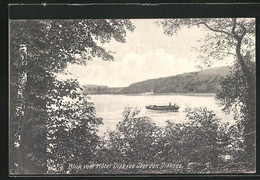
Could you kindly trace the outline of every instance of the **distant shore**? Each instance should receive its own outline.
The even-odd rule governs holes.
[[[175,95],[190,96],[215,96],[215,93],[161,93],[159,94],[153,94],[156,95]]]
[[[115,93],[114,94],[112,93],[107,93],[102,94],[87,94],[90,95],[119,95],[134,96],[153,96],[168,95],[174,95],[189,96],[200,96],[211,97],[215,96],[215,93],[163,93],[147,94],[148,95],[144,94],[140,94],[142,93],[136,94],[121,94],[117,93],[119,94]]]

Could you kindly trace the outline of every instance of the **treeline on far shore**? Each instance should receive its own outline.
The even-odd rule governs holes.
[[[228,67],[220,67],[216,68],[212,68],[196,72],[186,73],[174,76],[167,77],[155,79],[146,80],[144,81],[131,84],[127,87],[111,87],[99,85],[83,85],[83,94],[131,94],[152,93],[156,94],[177,93],[216,93],[220,86],[219,84],[222,77],[228,73]]]

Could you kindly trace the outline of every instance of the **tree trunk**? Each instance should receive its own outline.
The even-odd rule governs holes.
[[[256,96],[256,91],[255,86],[256,82],[255,81],[254,74],[250,72],[248,68],[245,64],[244,59],[241,53],[241,43],[242,39],[238,39],[237,45],[236,48],[236,52],[239,64],[240,64],[241,70],[245,78],[247,88],[246,101],[246,105],[248,112],[246,113],[245,122],[243,122],[244,126],[244,132],[243,132],[245,140],[245,148],[247,159],[254,167],[255,165],[255,157],[256,145],[255,147],[256,139],[256,100],[255,102]]]
[[[34,102],[35,98],[30,94],[32,86],[32,82],[29,74],[28,76],[26,84],[24,91],[25,106],[24,111],[24,116],[21,121],[21,136],[18,159],[18,165],[19,167],[18,174],[43,174],[47,172],[46,160],[46,150],[47,146],[46,141],[46,132],[42,131],[37,132],[37,129],[35,129],[35,124],[37,127],[41,126],[46,127],[45,121],[46,119],[40,121],[38,117],[42,114],[38,111],[31,108],[36,108],[37,104]]]
[[[19,174],[27,174],[28,170],[28,169],[27,165],[30,164],[26,161],[28,161],[27,155],[29,154],[28,149],[29,151],[28,142],[30,139],[29,134],[28,121],[31,117],[31,112],[26,105],[26,109],[24,112],[24,116],[21,121],[21,137],[19,151],[18,166],[19,164]]]

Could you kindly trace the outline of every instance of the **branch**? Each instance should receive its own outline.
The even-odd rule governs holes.
[[[235,30],[236,26],[237,22],[236,24],[236,18],[233,18],[233,25],[232,29],[232,33],[235,37]]]
[[[238,40],[240,39],[238,35],[238,34],[235,33],[235,29],[237,24],[236,19],[237,18],[233,18],[233,22],[232,33],[235,39]]]
[[[237,26],[236,18],[233,18],[233,24],[232,33],[235,39],[238,40],[242,40],[246,33],[247,32],[246,29],[243,24],[238,25],[242,28],[243,31],[240,37],[238,34],[235,33],[236,24]]]
[[[229,35],[230,36],[234,36],[228,32],[222,30],[214,29],[211,27],[205,22],[200,22],[196,25],[202,24],[206,26],[206,27],[212,31],[217,32],[223,33]]]
[[[241,36],[240,35],[241,40],[242,40],[246,33],[246,29],[242,23],[241,25],[240,25],[243,30],[243,32]]]

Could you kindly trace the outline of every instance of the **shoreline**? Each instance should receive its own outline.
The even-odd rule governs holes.
[[[153,96],[168,95],[174,95],[189,96],[199,96],[210,97],[214,97],[215,95],[215,93],[165,93],[151,94],[147,94],[147,95],[139,93],[140,94],[113,94],[107,93],[109,94],[88,94],[88,96],[95,95],[118,95],[133,96]]]

